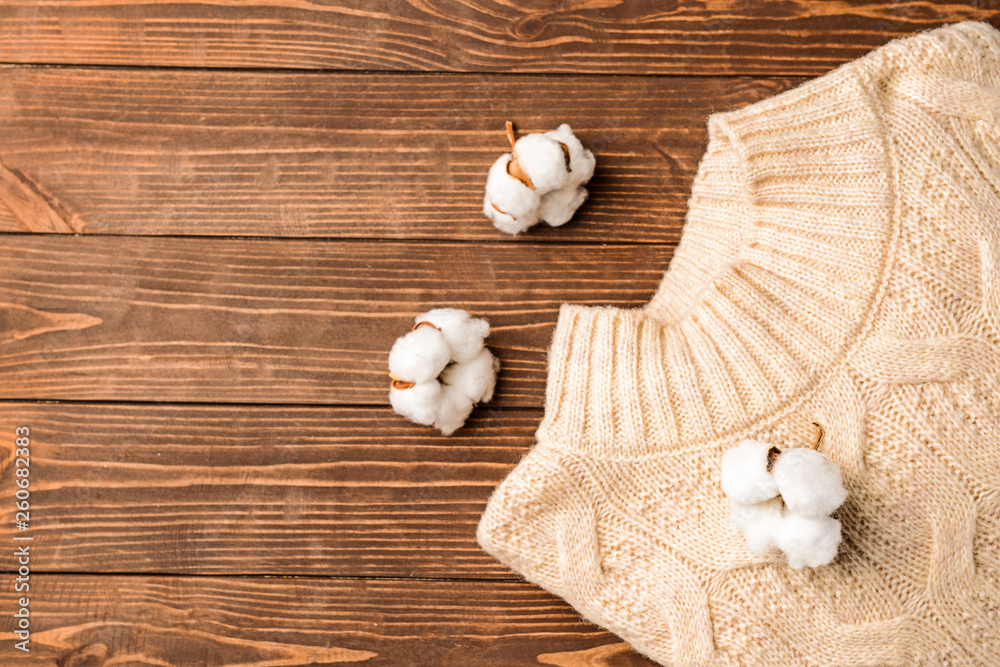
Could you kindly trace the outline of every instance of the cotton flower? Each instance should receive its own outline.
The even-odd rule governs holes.
[[[474,319],[465,310],[449,308],[438,308],[427,312],[417,318],[417,322],[427,322],[434,325],[440,332],[444,338],[450,351],[450,360],[461,363],[469,361],[478,355],[483,349],[484,341],[489,335],[490,327],[487,321],[483,319]]]
[[[435,419],[433,426],[437,428],[445,435],[450,435],[464,424],[476,404],[454,387],[442,384],[442,391],[437,405]]]
[[[785,555],[789,565],[794,569],[800,569],[805,566],[816,567],[830,563],[836,556],[841,539],[841,525],[839,521],[829,516],[812,517],[786,512],[779,529],[776,542],[778,547]]]
[[[395,412],[418,424],[432,426],[437,418],[438,406],[441,402],[442,390],[440,382],[436,378],[429,381],[418,383],[402,389],[397,389],[395,385],[390,388],[390,402]]]
[[[837,509],[845,500],[847,493],[842,484],[842,477],[839,468],[825,455],[815,450],[803,448],[794,448],[783,451],[773,464],[773,476],[777,484],[780,494],[789,510],[799,515],[815,517],[828,515]]]
[[[779,491],[777,482],[770,472],[768,455],[771,445],[750,440],[744,440],[736,447],[729,450],[722,456],[721,481],[724,493],[733,501],[747,505],[762,502],[778,496]]]
[[[516,234],[529,228],[539,222],[540,193],[509,174],[509,166],[512,160],[511,154],[504,154],[494,163],[489,172],[487,179],[487,192],[484,202],[483,213],[492,220],[497,228],[509,234]]]
[[[389,366],[393,373],[409,382],[422,383],[436,378],[449,363],[451,356],[450,348],[442,332],[432,327],[417,327],[405,336],[397,340],[390,351]]]
[[[751,552],[758,554],[765,554],[772,551],[777,545],[778,536],[784,516],[784,507],[781,499],[776,497],[762,502],[748,505],[730,501],[731,518],[734,528],[742,532]]]
[[[518,234],[543,220],[553,227],[567,223],[588,195],[583,185],[592,177],[595,165],[594,157],[573,134],[569,124],[562,124],[556,130],[542,134],[529,134],[515,140],[512,123],[507,122],[507,130],[513,153],[499,157],[492,166],[487,177],[483,211],[496,227],[509,234]]]
[[[580,207],[587,197],[587,190],[575,184],[571,183],[563,187],[547,193],[541,197],[538,208],[537,217],[553,227],[560,226],[569,221],[576,210]]]
[[[841,523],[828,515],[839,507],[846,498],[840,471],[830,459],[816,449],[798,448],[782,450],[775,446],[751,440],[745,440],[723,454],[721,465],[721,486],[729,499],[732,526],[743,534],[750,552],[762,554],[778,549],[783,552],[791,568],[816,567],[830,563],[836,556],[841,539]]]
[[[547,132],[546,136],[559,142],[565,146],[564,150],[568,150],[570,166],[569,183],[581,185],[589,181],[593,174],[596,162],[593,155],[589,150],[585,149],[568,124],[563,123],[556,130]]]
[[[570,158],[568,146],[560,142],[547,134],[528,134],[517,140],[513,146],[513,153],[530,181],[532,189],[543,194],[561,187],[568,182],[570,175]]]
[[[476,356],[463,362],[453,364],[445,368],[439,380],[450,389],[458,390],[459,394],[476,403],[489,401],[492,397],[496,376],[496,360],[488,349],[482,347]]]
[[[390,376],[393,380],[390,387],[390,402],[394,411],[416,423],[436,427],[445,435],[449,435],[462,426],[477,403],[489,401],[492,396],[499,364],[483,343],[489,332],[489,325],[485,320],[472,318],[463,310],[443,308],[436,309],[417,317],[415,328],[395,342],[389,354]]]

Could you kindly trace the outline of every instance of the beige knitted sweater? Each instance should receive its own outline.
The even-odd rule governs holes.
[[[899,40],[796,89],[737,111],[711,116],[709,144],[695,181],[683,237],[656,296],[641,310],[563,306],[550,352],[545,415],[532,450],[493,494],[477,532],[482,547],[534,583],[568,600],[584,617],[614,632],[663,665],[871,665],[1000,665],[1000,34],[985,24],[966,23]],[[814,420],[826,428],[822,449],[840,466],[850,496],[834,516],[844,525],[840,554],[829,566],[793,571],[780,555],[754,556],[731,525],[720,483],[720,456],[744,437],[789,446],[811,444]]]

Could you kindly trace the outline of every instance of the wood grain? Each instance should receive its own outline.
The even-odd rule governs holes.
[[[465,72],[668,74],[673,75],[815,75],[855,58],[897,36],[967,19],[997,21],[999,9],[993,0],[847,1],[794,0],[780,3],[725,0],[568,0],[558,3],[535,1],[515,3],[485,0],[390,0],[306,2],[295,0],[268,0],[260,3],[157,0],[141,3],[76,0],[57,0],[43,5],[23,0],[0,4],[0,62],[244,68],[256,67]]]
[[[31,524],[31,615],[31,654],[13,654],[14,560],[0,559],[0,664],[94,667],[113,665],[284,667],[313,664],[461,667],[653,667],[618,638],[583,621],[565,602],[524,581],[479,549],[473,533],[489,494],[530,447],[542,413],[547,347],[560,302],[638,307],[652,295],[678,239],[710,112],[737,108],[787,89],[900,36],[959,20],[982,19],[1000,27],[1000,5],[993,0],[925,1],[567,0],[558,3],[475,0],[174,1],[13,0],[0,3],[0,541],[14,543],[13,429],[31,428]],[[419,312],[442,305],[464,308],[494,324],[489,343],[504,364],[495,398],[450,439],[396,417],[387,406],[386,352]],[[599,158],[590,198],[571,225],[510,239],[492,228],[480,212],[486,170],[505,147],[502,123],[510,118],[523,131],[547,130],[567,121]]]
[[[499,407],[541,407],[544,389],[546,352],[559,306],[564,302],[637,308],[651,297],[672,253],[667,246],[559,246],[540,244],[383,243],[43,235],[19,235],[6,238],[0,252],[0,398],[81,400],[285,403],[340,405],[385,405],[388,401],[387,354],[394,340],[411,329],[414,316],[438,306],[457,307],[489,320],[493,327],[488,343],[503,364],[494,402]]]
[[[0,200],[6,208],[9,215],[18,225],[33,231],[41,232],[74,233],[80,231],[80,222],[75,216],[67,212],[35,183],[18,171],[9,169],[0,162]]]
[[[0,616],[0,655],[10,656],[11,664],[48,667],[85,647],[104,646],[108,665],[287,667],[310,664],[359,664],[369,667],[516,667],[541,664],[580,667],[653,667],[653,663],[628,649],[617,637],[583,621],[566,603],[531,585],[517,582],[467,582],[260,578],[96,576],[55,576],[40,574],[31,578],[31,653],[13,656],[10,613]],[[0,609],[15,610],[16,600],[9,577],[0,584]]]
[[[49,572],[105,572],[467,578],[513,578],[513,574],[477,546],[474,532],[489,495],[531,445],[542,412],[479,407],[465,426],[448,439],[431,429],[409,423],[388,409],[284,407],[71,404],[67,405],[13,403],[0,411],[0,543],[13,544],[14,520],[13,434],[18,426],[30,429],[31,530],[34,545],[33,570]]]
[[[591,196],[572,224],[560,229],[537,227],[528,237],[541,241],[676,242],[695,170],[704,148],[706,118],[711,111],[736,108],[788,88],[794,81],[590,77],[377,75],[56,69],[14,68],[0,72],[0,174],[0,208],[14,212],[0,219],[0,230],[110,234],[509,240],[481,214],[486,174],[493,161],[508,149],[503,121],[513,119],[522,131],[544,131],[567,121],[597,156],[599,166],[590,186]],[[24,191],[47,193],[27,200]]]

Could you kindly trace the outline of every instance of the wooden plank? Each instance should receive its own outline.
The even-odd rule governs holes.
[[[394,340],[411,329],[414,316],[437,306],[457,307],[489,320],[494,327],[488,342],[503,364],[495,400],[497,407],[541,407],[544,390],[546,351],[561,302],[639,307],[652,296],[672,253],[667,246],[557,246],[542,244],[389,243],[47,235],[8,236],[0,249],[0,398],[80,400],[287,403],[338,405],[385,405],[388,401],[387,354]]]
[[[477,547],[474,531],[489,495],[530,447],[542,413],[538,410],[518,411],[479,407],[466,426],[447,439],[431,429],[409,423],[388,409],[344,408],[13,403],[2,406],[0,426],[0,543],[11,545],[13,536],[30,536],[36,548],[31,562],[37,571],[470,578],[514,578],[512,573]],[[15,428],[30,429],[30,512],[27,531],[15,530],[15,479],[11,471]]]
[[[21,666],[67,665],[67,657],[85,650],[106,660],[89,664],[224,667],[270,667],[321,664],[362,664],[366,667],[484,667],[533,665],[651,667],[655,664],[637,654],[615,636],[583,621],[566,603],[533,586],[517,582],[468,582],[258,578],[75,576],[31,574],[29,654],[13,649],[12,614],[18,602],[9,577],[0,584],[0,605],[11,612],[0,615],[0,653]]]
[[[439,0],[432,2],[381,0],[304,3],[293,0],[270,0],[258,3],[204,3],[191,0],[154,0],[140,4],[59,0],[41,6],[28,0],[0,4],[0,58],[3,62],[242,68],[257,67],[472,72],[757,75],[817,74],[859,56],[893,37],[965,19],[998,21],[998,6],[989,0],[903,2],[887,0],[881,2],[797,0],[775,3],[716,0],[643,1],[583,0],[566,3],[502,3],[479,0]]]
[[[486,174],[492,162],[508,148],[503,121],[511,118],[525,131],[544,131],[568,121],[598,156],[598,168],[591,185],[591,197],[572,224],[561,229],[535,228],[530,239],[556,241],[675,242],[685,213],[690,184],[704,148],[706,117],[711,111],[738,107],[789,87],[793,81],[589,77],[366,75],[14,68],[0,71],[0,190],[1,230],[119,234],[509,240],[481,214]]]

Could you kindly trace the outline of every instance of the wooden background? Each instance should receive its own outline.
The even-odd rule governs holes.
[[[706,116],[778,93],[902,35],[969,18],[1000,24],[1000,1],[834,2],[731,0],[617,0],[201,1],[1,0],[0,10],[0,649],[2,665],[149,665],[273,667],[313,664],[614,667],[650,665],[614,636],[582,621],[567,604],[520,580],[477,548],[473,532],[487,497],[529,447],[542,413],[546,350],[560,302],[638,306],[650,298],[679,238],[688,192],[704,144]],[[495,398],[450,439],[401,419],[387,405],[386,351],[419,313],[438,305],[464,308],[494,325],[489,344],[504,363]],[[543,131],[567,121],[598,158],[590,199],[570,225],[507,238],[480,215],[486,170],[505,147],[503,124],[509,118],[524,131]],[[31,536],[31,653],[13,649],[15,535]],[[13,431],[31,428],[31,520],[28,532],[14,531]]]

